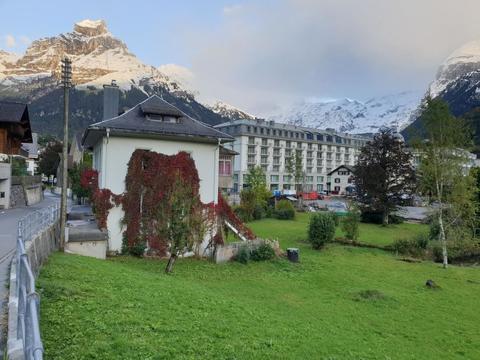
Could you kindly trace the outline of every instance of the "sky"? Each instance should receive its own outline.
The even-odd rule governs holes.
[[[157,66],[172,63],[188,67],[194,74],[193,84],[205,100],[219,99],[257,114],[264,113],[284,104],[308,98],[322,99],[347,97],[362,100],[375,96],[394,94],[403,91],[424,91],[435,77],[438,67],[450,53],[468,41],[480,40],[480,0],[256,0],[215,0],[137,1],[86,0],[71,2],[52,0],[37,1],[31,0],[15,1],[0,0],[0,49],[22,53],[32,40],[72,30],[74,23],[85,18],[105,20],[111,32],[126,43],[131,51],[146,63]]]

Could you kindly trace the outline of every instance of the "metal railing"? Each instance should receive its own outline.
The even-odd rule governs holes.
[[[35,282],[35,277],[28,259],[24,242],[32,240],[34,236],[53,224],[59,219],[60,211],[60,205],[57,203],[47,208],[33,212],[22,218],[18,221],[17,232],[16,273],[16,294],[18,301],[17,339],[22,341],[25,357],[25,359],[30,359],[39,360],[43,359],[43,347],[41,339],[39,321],[39,308],[40,298],[36,291]]]

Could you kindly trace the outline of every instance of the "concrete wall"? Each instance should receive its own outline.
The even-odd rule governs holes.
[[[200,196],[203,203],[217,202],[218,192],[218,167],[219,151],[216,144],[175,141],[153,139],[131,138],[109,136],[108,140],[105,136],[94,149],[94,157],[93,164],[99,172],[99,182],[100,188],[107,188],[117,195],[125,191],[125,179],[127,172],[127,166],[133,152],[137,149],[149,150],[168,155],[174,155],[181,151],[185,151],[191,154],[197,168],[200,180]],[[123,210],[117,207],[110,210],[107,221],[107,227],[109,235],[109,251],[121,251],[122,235],[121,220],[123,216]]]
[[[11,165],[8,163],[0,163],[0,209],[4,209],[9,208],[10,202],[10,193],[11,183],[10,179],[11,169]]]
[[[10,198],[9,203],[11,208],[26,206],[30,206],[38,203],[43,200],[43,193],[41,181],[41,178],[37,176],[27,176],[25,177],[11,177]]]

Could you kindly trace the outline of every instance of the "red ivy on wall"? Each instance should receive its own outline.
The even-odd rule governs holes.
[[[180,175],[191,193],[192,199],[199,199],[192,202],[194,208],[190,209],[193,215],[204,217],[204,221],[199,221],[211,225],[215,221],[227,220],[249,239],[255,239],[253,232],[237,217],[223,197],[219,194],[218,204],[201,204],[199,197],[199,177],[194,161],[188,153],[183,152],[170,156],[146,150],[137,150],[131,155],[125,180],[125,192],[120,195],[115,195],[108,189],[98,189],[98,172],[91,169],[85,170],[81,176],[81,186],[90,190],[92,204],[100,229],[106,229],[108,212],[115,205],[122,205],[124,212],[123,222],[126,227],[124,234],[127,247],[133,247],[140,242],[147,243],[149,247],[162,256],[166,253],[168,246],[167,242],[158,231],[168,209],[165,203],[169,199],[176,176]],[[223,237],[217,233],[212,240],[213,244],[223,244]]]

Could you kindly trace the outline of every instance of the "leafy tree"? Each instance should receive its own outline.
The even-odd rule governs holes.
[[[473,178],[466,173],[465,165],[469,162],[466,149],[471,143],[471,133],[465,122],[453,116],[450,112],[448,106],[443,100],[428,98],[422,110],[421,120],[425,133],[425,140],[416,142],[416,147],[421,155],[419,171],[422,192],[430,197],[430,201],[437,203],[437,210],[435,215],[438,226],[438,239],[441,243],[444,269],[448,266],[447,239],[449,233],[448,229],[461,226],[466,223],[471,221],[474,215],[474,198],[475,194]]]
[[[295,190],[301,193],[303,192],[304,188],[305,177],[305,173],[303,169],[303,159],[299,155],[297,151],[293,151],[292,156],[286,159],[286,163],[285,165],[286,171],[290,176],[292,181],[295,185]],[[302,209],[303,201],[303,197],[298,197],[298,207]]]
[[[247,221],[251,220],[255,213],[264,213],[267,206],[267,202],[270,195],[266,185],[266,177],[264,172],[260,166],[257,166],[249,170],[245,181],[248,187],[242,190],[240,195],[241,199],[241,206]]]
[[[374,136],[373,140],[368,142],[361,150],[355,172],[355,182],[357,189],[357,197],[360,204],[362,212],[374,212],[382,214],[383,224],[388,224],[390,214],[398,208],[403,196],[412,194],[415,189],[416,184],[415,175],[411,153],[406,151],[405,143],[391,129],[383,129]]]
[[[194,241],[198,236],[198,226],[201,226],[201,222],[197,221],[197,218],[202,216],[201,210],[200,201],[198,196],[192,196],[192,189],[185,180],[178,174],[169,193],[167,201],[163,201],[164,206],[160,210],[158,216],[162,219],[159,223],[159,228],[160,234],[169,242],[170,257],[165,270],[166,273],[171,273],[175,262],[180,253],[186,250],[191,250],[195,244]]]
[[[62,143],[57,141],[48,143],[44,150],[40,153],[39,158],[39,172],[47,176],[56,175],[57,168],[60,162],[60,153],[62,153]]]

